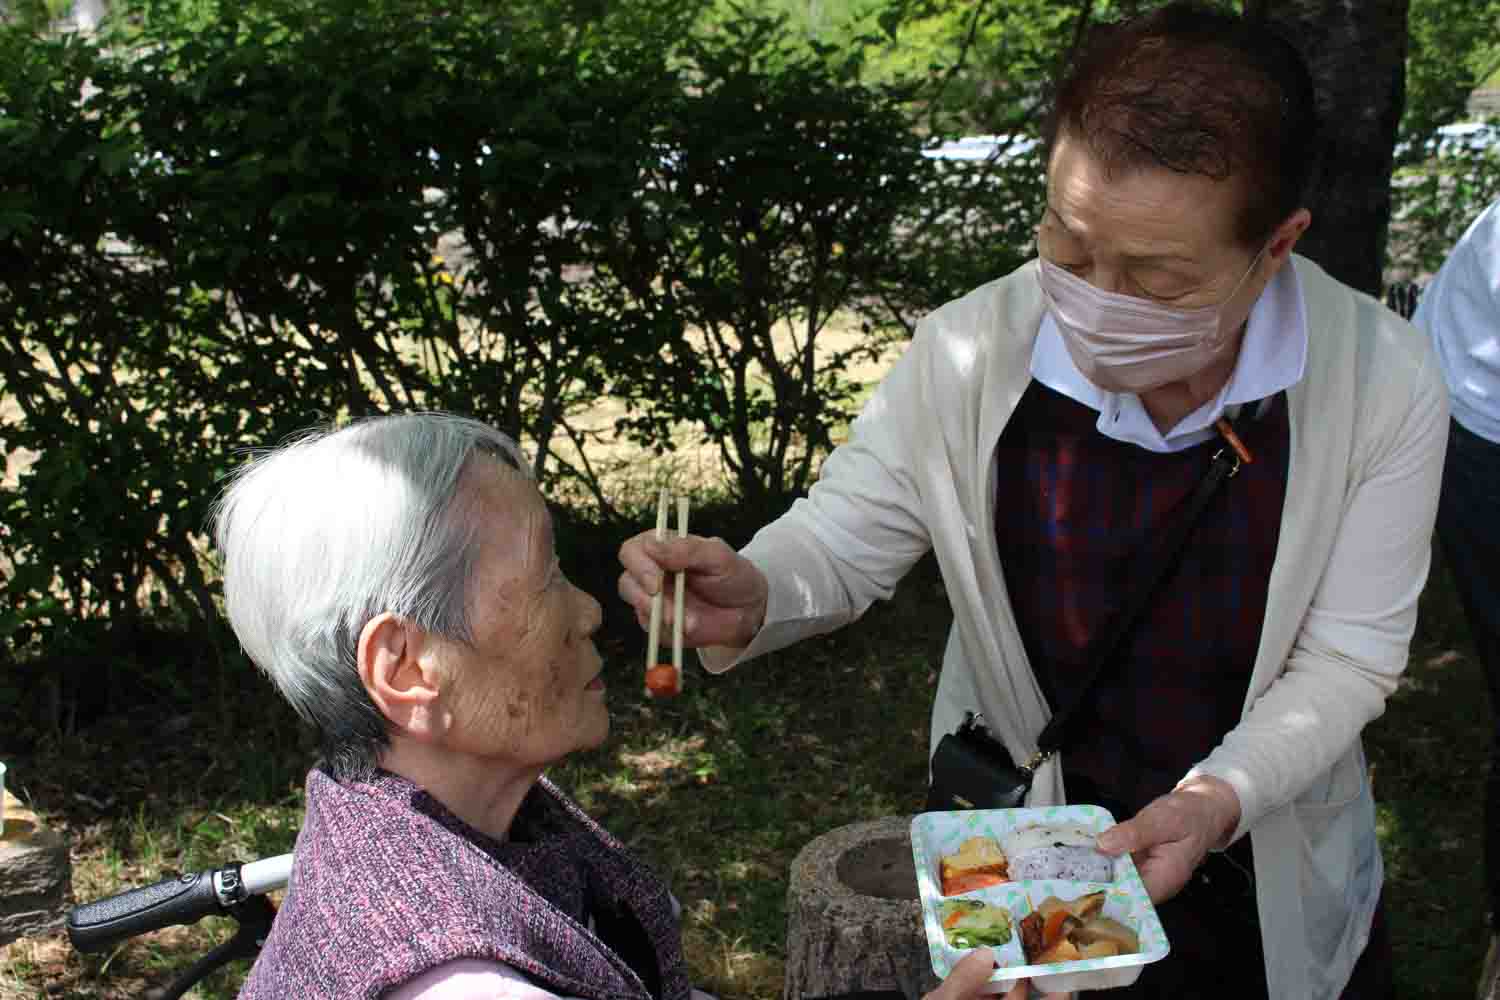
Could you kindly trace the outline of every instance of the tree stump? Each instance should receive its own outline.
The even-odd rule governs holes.
[[[47,934],[61,930],[71,899],[71,865],[66,841],[61,835],[44,827],[32,811],[24,808],[18,800],[6,793],[4,828],[0,833],[0,947],[20,937]]]
[[[895,990],[914,1000],[937,985],[923,926],[910,838],[910,817],[889,817],[838,828],[809,842],[792,862],[788,894],[788,930],[784,1000],[800,1000],[868,990]]]

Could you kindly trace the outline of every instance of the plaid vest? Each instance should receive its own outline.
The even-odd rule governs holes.
[[[1286,489],[1290,430],[1285,394],[1276,395],[1266,411],[1240,435],[1256,459],[1226,483],[1201,515],[1181,563],[1159,588],[1121,652],[1083,703],[1062,754],[1070,800],[1085,801],[1075,790],[1109,807],[1121,821],[1167,791],[1214,748],[1240,719],[1258,647]],[[1097,412],[1033,380],[998,442],[995,530],[1009,597],[1030,662],[1051,705],[1073,698],[1087,675],[1087,642],[1138,582],[1135,572],[1202,478],[1221,443],[1217,438],[1177,453],[1159,454],[1105,437],[1096,430]]]
[[[544,778],[521,805],[508,842],[500,843],[466,825],[423,790],[396,775],[379,771],[370,781],[339,783],[317,768],[308,776],[305,821],[298,837],[290,890],[240,995],[241,1000],[378,998],[385,991],[456,958],[481,958],[506,963],[552,993],[596,1000],[687,1000],[690,992],[677,922],[666,886]]]

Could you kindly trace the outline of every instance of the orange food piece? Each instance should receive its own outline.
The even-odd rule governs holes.
[[[645,671],[645,685],[648,693],[654,697],[671,697],[680,693],[680,681],[678,672],[672,664],[659,664]]]
[[[1063,938],[1065,922],[1072,916],[1067,910],[1059,908],[1046,915],[1042,933],[1042,945],[1044,949],[1050,949]]]
[[[1139,951],[1139,939],[1135,931],[1124,923],[1102,915],[1103,893],[1097,893],[1069,901],[1050,896],[1018,923],[1023,952],[1029,965],[1042,965],[1135,953]]]
[[[997,842],[988,837],[971,837],[963,842],[955,854],[942,856],[940,867],[940,879],[943,895],[950,896],[1007,881],[1009,877],[1007,858]]]
[[[965,912],[961,910],[956,910],[943,920],[943,928],[950,928],[956,925],[965,916]]]
[[[952,896],[991,886],[1002,884],[1009,880],[999,874],[986,872],[956,874],[942,879],[942,891],[944,896]]]

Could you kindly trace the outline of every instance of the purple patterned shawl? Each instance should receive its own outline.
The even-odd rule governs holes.
[[[305,821],[298,838],[289,894],[239,996],[244,1000],[377,998],[385,991],[455,958],[482,958],[506,963],[551,992],[596,1000],[687,1000],[690,990],[680,944],[680,930],[666,886],[545,778],[524,801],[507,842],[498,842],[465,824],[424,790],[383,770],[365,782],[338,783],[320,768],[308,776]]]

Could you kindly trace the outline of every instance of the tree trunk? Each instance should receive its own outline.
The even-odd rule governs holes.
[[[937,986],[924,929],[913,860],[909,816],[887,818],[840,827],[813,840],[803,848],[791,865],[787,900],[788,930],[783,1000],[801,1000],[867,991],[894,991],[914,1000]]]
[[[71,868],[68,842],[65,837],[41,825],[37,816],[14,796],[0,791],[4,800],[0,824],[0,949],[20,937],[44,936],[57,933],[62,927],[72,900]]]
[[[1318,94],[1318,107],[1326,128],[1327,150],[1321,177],[1309,200],[1314,221],[1297,248],[1343,282],[1375,295],[1380,294],[1390,208],[1390,183],[1395,139],[1405,100],[1408,0],[1372,0],[1356,4],[1340,0],[1246,0],[1246,11],[1265,15],[1297,42],[1309,63]]]

